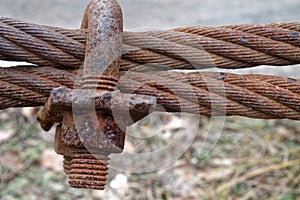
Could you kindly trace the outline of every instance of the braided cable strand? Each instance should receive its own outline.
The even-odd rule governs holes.
[[[226,115],[240,115],[255,118],[285,118],[298,120],[300,116],[300,102],[299,93],[297,94],[286,89],[266,83],[261,80],[250,79],[246,76],[223,73],[191,73],[169,72],[162,72],[149,75],[148,74],[130,73],[128,78],[161,90],[176,94],[176,96],[190,100],[198,105],[209,109],[211,107],[221,109],[220,115],[224,115],[221,111],[226,108]],[[126,81],[120,83],[120,87],[124,87],[125,91],[127,86]],[[135,91],[140,94],[144,94],[145,91],[138,88]],[[161,95],[154,92],[150,95],[157,96]],[[135,88],[134,83],[131,83],[131,88]],[[206,114],[201,112],[201,108],[197,114]],[[165,101],[161,101],[160,104],[164,105]],[[188,83],[188,87],[183,86]],[[272,79],[276,79],[275,75]],[[219,87],[223,84],[223,88]],[[149,94],[148,90],[145,94]],[[195,113],[195,110],[190,113]]]
[[[299,62],[300,58],[300,49],[295,46],[291,45],[287,43],[274,40],[282,35],[285,35],[283,31],[276,34],[275,29],[272,35],[276,35],[273,39],[265,37],[268,34],[263,34],[264,36],[256,35],[252,33],[245,32],[238,29],[231,29],[223,27],[190,27],[192,28],[173,29],[175,30],[198,35],[209,37],[245,47],[250,48],[259,52],[265,52],[270,58],[263,58],[267,64],[271,64],[274,59],[273,57],[283,58],[277,62],[281,64],[288,65],[283,61],[290,61]],[[256,26],[253,26],[252,29],[256,30]],[[295,31],[292,31],[291,34],[296,33]],[[260,33],[259,31],[255,33]],[[285,36],[288,37],[288,35]]]
[[[52,89],[61,86],[73,87],[75,75],[67,70],[62,70],[56,69],[52,67],[30,67],[26,66],[24,67],[4,68],[0,68],[0,109],[3,109],[11,107],[24,107],[39,106],[44,104],[47,100]]]
[[[145,32],[138,33],[124,32],[122,50],[121,71],[126,71],[141,65],[146,64],[164,66],[175,69],[188,69],[216,67],[232,69],[250,67],[261,65],[276,65],[280,66],[300,63],[300,22],[293,23],[283,23],[264,25],[241,25],[214,27],[193,27],[179,28],[167,31]],[[14,19],[1,17],[0,20],[0,59],[5,60],[25,61],[42,66],[49,66],[78,69],[83,62],[84,56],[87,30],[70,30],[54,27],[42,26]]]
[[[236,115],[254,118],[277,119],[281,119],[285,118],[295,120],[300,120],[300,80],[268,75],[239,75],[228,73],[207,72],[203,73],[193,72],[181,72],[167,71],[165,72],[131,72],[123,73],[118,84],[118,89],[125,93],[130,93],[146,95],[150,95],[157,98],[157,102],[165,108],[167,112],[185,112],[194,114],[209,115]],[[28,106],[42,106],[46,101],[52,89],[63,85],[72,88],[76,75],[76,71],[60,70],[49,67],[27,67],[3,68],[0,69],[0,79],[1,83],[0,92],[0,109],[11,107]]]
[[[78,42],[72,40],[45,27],[39,26],[41,25],[30,24],[20,21],[15,23],[10,20],[6,18],[3,18],[0,23],[0,27],[2,39],[2,41],[5,45],[6,42],[19,46],[26,52],[37,55],[37,57],[49,60],[51,62],[53,62],[57,65],[63,65],[68,67],[77,66],[81,64],[81,60],[75,57],[71,54],[74,49],[74,46],[83,45]],[[5,50],[5,53],[13,52],[13,48],[9,52]],[[62,43],[59,41],[64,41]],[[73,44],[76,43],[76,45]]]
[[[287,22],[287,29],[283,28],[285,26],[281,27],[277,24],[268,25],[264,26],[260,25],[252,25],[248,24],[244,25],[231,25],[223,26],[224,28],[231,29],[239,30],[248,33],[256,35],[258,35],[278,41],[279,41],[290,44],[295,46],[300,47],[300,42],[298,38],[300,37],[299,30],[298,28],[298,31],[294,28],[290,26],[289,27]]]
[[[210,57],[216,64],[216,66],[220,66],[219,62],[223,61],[225,66],[231,66],[231,68],[242,68],[249,67],[253,65],[260,65],[264,64],[271,65],[286,65],[291,64],[291,61],[282,59],[278,56],[278,57],[266,54],[265,51],[255,50],[244,45],[238,44],[231,41],[227,41],[222,38],[215,38],[208,34],[206,35],[201,32],[198,36],[198,32],[191,31],[190,29],[177,29],[183,32],[181,32],[174,30],[173,31],[155,32],[149,33],[156,37],[162,38],[162,39],[194,48],[204,47],[205,51],[210,52]],[[204,29],[204,27],[193,27],[198,31],[200,29]],[[220,30],[219,34],[223,34],[222,30]],[[261,45],[257,43],[255,47]],[[213,28],[209,27],[208,30],[210,30]],[[278,50],[282,52],[282,49]],[[233,59],[236,62],[232,62]],[[232,65],[236,64],[236,66]]]

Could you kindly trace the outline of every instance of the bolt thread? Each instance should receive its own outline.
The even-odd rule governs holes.
[[[93,155],[87,152],[83,152],[79,153],[75,153],[71,158],[72,158],[69,172],[69,183],[71,187],[77,188],[94,189],[99,190],[103,190],[105,189],[108,172],[108,166],[109,156],[107,155]]]
[[[84,75],[82,79],[82,88],[85,89],[95,89],[100,90],[111,91],[115,90],[118,80],[114,77],[113,76],[99,75],[89,76],[91,75]]]
[[[71,164],[72,158],[68,156],[64,156],[63,166],[64,168],[64,172],[69,175],[70,173],[71,168]]]

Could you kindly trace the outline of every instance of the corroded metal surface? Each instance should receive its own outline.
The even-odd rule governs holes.
[[[104,189],[106,184],[107,167],[108,155],[112,153],[119,153],[123,151],[125,136],[125,132],[119,128],[114,119],[110,114],[102,110],[101,111],[87,110],[83,108],[78,112],[69,110],[64,113],[61,129],[60,139],[65,146],[75,149],[87,148],[87,152],[76,152],[76,149],[71,156],[71,161],[69,177],[69,182],[72,187],[92,189]],[[88,6],[84,19],[87,19],[88,37],[83,70],[79,89],[79,96],[83,96],[81,91],[87,90],[90,94],[85,94],[82,98],[95,97],[96,93],[108,92],[116,89],[116,84],[120,67],[118,62],[121,58],[121,50],[123,26],[122,12],[117,0],[92,0]],[[100,155],[103,159],[99,160],[88,152],[92,149],[97,149],[97,155]]]
[[[72,93],[68,90],[61,88],[53,90],[51,96],[44,107],[39,114],[38,119],[45,130],[49,130],[53,124],[57,122],[62,123],[57,127],[56,138],[56,148],[57,152],[65,156],[64,168],[69,177],[69,182],[72,187],[92,189],[105,189],[108,160],[108,154],[122,152],[124,147],[125,132],[119,128],[110,112],[109,102],[105,100],[105,95],[113,96],[110,93],[116,89],[119,74],[121,54],[122,36],[123,29],[122,12],[118,2],[114,0],[92,0],[89,5],[84,16],[83,25],[88,27],[88,38],[86,46],[86,51],[83,69],[79,78],[79,86],[76,90],[77,97],[74,103]],[[100,103],[106,105],[100,110],[89,109],[89,104],[94,105],[96,95],[99,95]],[[78,107],[72,109],[73,104],[82,106],[78,112]],[[96,157],[89,152],[96,153]],[[58,104],[53,103],[58,101]]]
[[[109,76],[113,79],[118,77],[120,66],[119,64],[121,56],[122,36],[123,30],[123,26],[122,11],[119,4],[116,0],[100,0],[91,2],[87,11],[88,29],[88,38],[86,46],[85,58],[84,65],[84,76],[88,76],[92,77],[96,75]]]
[[[96,94],[90,90],[82,90],[74,92],[73,90],[65,87],[54,88],[51,93],[49,98],[44,108],[46,111],[41,113],[39,117],[39,122],[47,122],[48,124],[52,124],[58,121],[61,121],[62,119],[59,113],[60,110],[71,110],[72,107],[79,107],[76,109],[83,109],[88,106],[91,102],[95,103],[95,109],[99,111],[103,111],[107,113],[112,114],[112,110],[117,111],[122,111],[126,110],[131,114],[135,116],[138,121],[142,118],[150,113],[150,109],[155,109],[156,103],[156,98],[154,97],[144,95],[128,94],[121,93],[119,90],[112,92],[100,93]],[[138,120],[138,116],[143,116],[139,119]]]
[[[48,130],[56,123],[60,123],[57,128],[55,143],[57,153],[64,155],[65,159],[64,164],[64,168],[69,177],[69,182],[72,187],[94,189],[104,189],[108,167],[108,156],[112,153],[121,153],[124,147],[125,133],[119,126],[125,127],[143,118],[155,107],[156,101],[154,97],[150,97],[139,95],[122,94],[117,89],[117,84],[119,77],[123,26],[121,9],[116,1],[98,0],[92,0],[88,6],[84,17],[82,26],[89,29],[84,65],[77,78],[74,89],[70,89],[66,87],[60,87],[52,90],[50,97],[43,108],[38,115],[38,119],[43,129]],[[121,119],[122,122],[117,124],[113,114],[122,115],[127,112],[131,115],[131,119]]]
[[[232,69],[251,67],[261,65],[292,65],[300,62],[300,39],[299,22],[292,23],[278,23],[263,25],[241,25],[214,27],[190,27],[178,28],[166,31],[156,31],[136,33],[130,32],[124,32],[122,48],[121,71],[127,71],[142,64],[148,64],[156,66],[164,66],[175,69],[186,69],[205,68],[215,67]],[[36,64],[40,66],[53,66],[63,68],[79,68],[84,60],[85,54],[85,45],[87,40],[88,30],[70,30],[53,27],[47,27],[25,22],[20,20],[2,17],[0,20],[0,40],[2,45],[0,47],[0,59],[7,60],[12,60],[25,61]],[[208,60],[197,56],[191,56],[195,53],[195,49],[200,50],[205,50],[211,62],[204,64]],[[87,13],[83,22],[83,28],[87,28],[88,22]]]
[[[255,74],[242,75],[227,73],[208,72],[204,73],[184,72],[186,73],[175,72],[167,71],[169,72],[143,73],[133,73],[120,74],[121,78],[116,88],[123,94],[128,93],[146,95],[143,101],[147,102],[143,113],[147,113],[152,100],[151,97],[168,112],[180,112],[182,108],[186,107],[185,112],[189,113],[205,115],[212,115],[209,108],[211,103],[216,103],[207,90],[206,77],[216,77],[209,80],[224,82],[225,89],[229,92],[223,97],[222,102],[226,102],[226,113],[219,114],[230,116],[234,115],[262,119],[286,119],[300,120],[299,113],[300,99],[300,80],[296,78],[292,78],[269,75]],[[50,94],[52,89],[58,86],[67,86],[73,88],[77,70],[61,70],[50,67],[27,67],[0,68],[0,79],[5,83],[5,87],[0,88],[0,109],[12,107],[18,107],[41,106],[45,104]],[[105,109],[109,107],[109,98],[104,96],[103,100],[99,97],[95,104],[100,109]],[[168,90],[164,90],[162,86],[167,87],[166,83],[171,84],[175,88],[181,91],[182,97],[177,97]],[[248,93],[248,100],[258,103],[251,104],[243,98],[243,95],[238,96],[234,96],[237,92],[235,88],[239,89],[240,94],[244,94]],[[187,98],[191,88],[192,82],[195,95],[194,97]],[[130,108],[126,102],[130,102],[130,96],[119,107]],[[280,114],[276,113],[278,106],[285,111]],[[265,105],[259,103],[262,100],[266,101],[267,97],[269,103]],[[143,104],[136,104],[139,105],[137,110],[143,110]],[[118,100],[118,95],[116,95],[117,100],[114,102],[120,102],[123,97]],[[30,99],[24,99],[24,95],[30,96]],[[192,104],[197,101],[200,105]],[[31,85],[35,87],[25,88]],[[15,89],[18,85],[18,90]],[[59,105],[59,102],[54,103]]]

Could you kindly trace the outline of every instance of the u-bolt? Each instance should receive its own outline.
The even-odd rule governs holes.
[[[88,29],[88,35],[85,59],[83,68],[79,73],[79,82],[75,85],[75,89],[63,87],[53,89],[49,98],[45,105],[38,115],[38,119],[43,129],[47,132],[55,123],[59,123],[56,129],[55,142],[55,149],[58,154],[64,155],[64,169],[69,178],[69,182],[72,187],[78,188],[97,189],[101,190],[105,189],[108,172],[108,167],[109,155],[113,153],[121,153],[124,147],[125,133],[117,124],[112,115],[113,110],[122,115],[128,111],[133,121],[124,117],[122,126],[127,126],[141,119],[150,113],[152,109],[156,107],[156,98],[148,96],[125,94],[120,93],[116,88],[118,80],[120,66],[123,24],[121,8],[116,0],[92,0],[88,6],[85,13],[82,24],[82,28]]]
[[[111,114],[101,111],[90,110],[81,112],[65,112],[63,118],[62,125],[57,128],[56,139],[56,152],[63,154],[65,159],[64,164],[65,171],[69,177],[69,182],[71,186],[76,188],[99,189],[101,190],[105,188],[107,177],[109,154],[122,152],[124,145],[125,134],[117,125]],[[85,13],[82,24],[82,28],[88,28],[88,35],[86,47],[85,58],[79,90],[90,91],[95,97],[110,93],[115,90],[119,75],[120,64],[123,26],[122,12],[117,0],[92,0],[88,6]]]

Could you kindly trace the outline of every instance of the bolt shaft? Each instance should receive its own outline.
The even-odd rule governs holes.
[[[115,83],[117,82],[119,73],[120,65],[122,41],[123,26],[122,11],[120,6],[116,0],[92,0],[86,11],[82,27],[86,22],[89,32],[86,47],[86,51],[83,72],[83,85],[100,87],[102,86],[114,87],[108,91],[111,91],[115,89]],[[105,87],[102,90],[108,89]]]
[[[72,156],[71,165],[70,164],[71,169],[69,172],[69,184],[72,186],[70,187],[79,188],[94,189],[101,190],[105,189],[106,182],[108,173],[108,166],[109,156],[107,155],[93,155],[86,151],[82,151],[84,152],[78,152],[76,153]]]
[[[82,77],[80,85],[82,90],[90,90],[97,96],[96,92],[100,94],[115,91],[118,80],[120,65],[123,27],[122,11],[117,0],[91,0],[86,10],[83,21],[82,27],[87,27],[89,31],[88,35],[84,65],[82,73]],[[108,172],[109,153],[114,153],[116,148],[123,150],[125,134],[117,127],[113,117],[109,114],[102,111],[96,111],[96,113],[91,112],[84,115],[80,114],[76,117],[83,120],[78,120],[81,124],[77,127],[83,127],[79,137],[82,143],[87,146],[86,140],[93,147],[104,148],[103,151],[97,151],[97,155],[93,155],[88,150],[78,151],[74,151],[72,155],[66,157],[64,164],[65,170],[69,177],[69,183],[72,187],[77,188],[96,189],[101,190],[105,189]],[[85,124],[96,126],[94,128],[89,127]],[[92,137],[100,137],[100,141]],[[110,147],[106,147],[108,143],[113,145]],[[99,120],[94,120],[95,115]],[[116,140],[120,140],[115,143]]]

